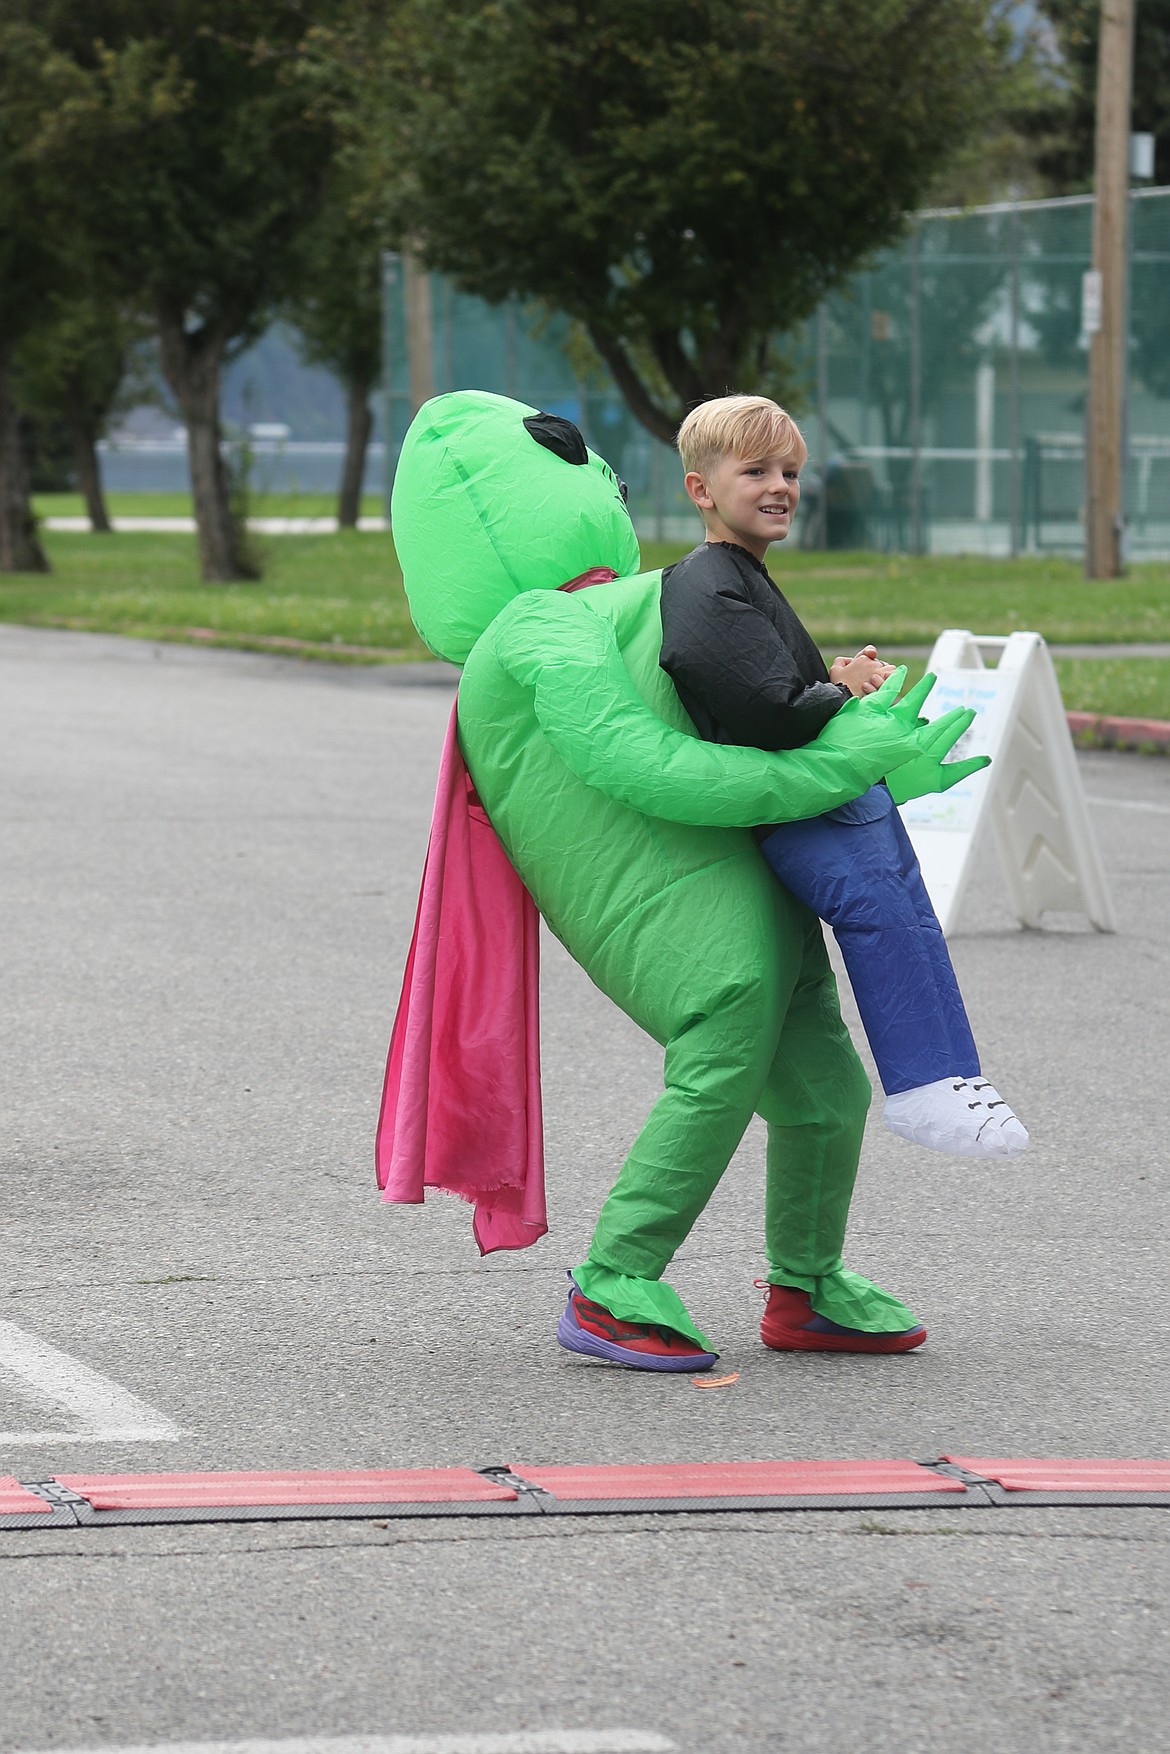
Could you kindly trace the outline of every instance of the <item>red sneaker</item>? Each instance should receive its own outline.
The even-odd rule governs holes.
[[[669,1371],[704,1371],[716,1362],[718,1355],[703,1350],[697,1344],[671,1329],[621,1320],[573,1286],[558,1324],[557,1338],[562,1347],[570,1351],[646,1370]]]
[[[777,1284],[767,1284],[768,1297],[761,1323],[761,1338],[766,1347],[776,1350],[801,1350],[880,1354],[902,1353],[919,1346],[927,1337],[927,1330],[921,1325],[902,1331],[872,1333],[839,1325],[813,1311],[809,1294],[802,1290]]]

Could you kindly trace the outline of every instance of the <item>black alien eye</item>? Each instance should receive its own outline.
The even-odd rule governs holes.
[[[537,442],[568,463],[575,465],[583,465],[588,463],[588,453],[584,437],[574,423],[564,417],[544,412],[523,419],[523,425]]]

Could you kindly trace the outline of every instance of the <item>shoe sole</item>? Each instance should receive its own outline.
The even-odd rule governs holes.
[[[908,1333],[878,1334],[854,1337],[828,1334],[806,1333],[800,1330],[784,1330],[782,1336],[770,1337],[761,1331],[761,1339],[766,1348],[779,1351],[797,1351],[838,1352],[873,1355],[887,1355],[907,1352],[921,1345],[927,1338],[927,1329],[921,1328]]]
[[[968,1158],[1010,1158],[1018,1156],[1027,1150],[1030,1142],[1027,1135],[1022,1143],[1013,1140],[1009,1143],[998,1141],[992,1148],[978,1143],[978,1135],[948,1144],[942,1144],[921,1140],[911,1131],[906,1131],[888,1121],[883,1121],[883,1125],[891,1134],[919,1147],[944,1155]]]
[[[641,1370],[675,1372],[700,1372],[711,1368],[717,1360],[718,1354],[697,1353],[685,1358],[672,1358],[637,1352],[588,1333],[573,1318],[567,1307],[559,1319],[556,1335],[559,1344],[568,1351]]]

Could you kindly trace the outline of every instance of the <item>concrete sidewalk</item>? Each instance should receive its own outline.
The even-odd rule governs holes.
[[[181,1469],[350,1468],[758,1458],[1170,1454],[1165,1052],[1170,958],[1170,767],[1132,755],[1079,756],[1121,926],[1111,937],[1068,918],[1042,934],[1017,929],[990,851],[952,947],[989,1072],[1032,1129],[1033,1151],[1008,1167],[960,1164],[914,1151],[870,1124],[848,1258],[908,1298],[932,1330],[924,1351],[901,1359],[778,1357],[757,1343],[762,1138],[753,1130],[676,1266],[675,1279],[739,1380],[717,1391],[597,1368],[559,1352],[552,1339],[567,1266],[584,1252],[595,1211],[660,1082],[659,1053],[545,940],[543,1045],[552,1235],[525,1255],[478,1260],[460,1204],[384,1208],[373,1190],[371,1138],[454,678],[429,667],[333,670],[264,656],[0,627],[5,802],[0,885],[6,941],[2,1104],[6,1290],[0,1320],[95,1375],[90,1401],[65,1401],[66,1365],[34,1389],[0,1367],[0,1472],[18,1475]],[[1161,1511],[1012,1511],[1010,1529],[933,1511],[471,1523],[5,1533],[0,1747],[97,1747],[251,1737],[638,1730],[692,1754],[761,1749],[1156,1749],[1165,1729],[1166,1520]],[[142,1410],[143,1435],[117,1437],[118,1392]]]

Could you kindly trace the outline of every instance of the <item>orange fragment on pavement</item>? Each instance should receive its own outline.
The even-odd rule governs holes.
[[[739,1380],[740,1372],[736,1371],[719,1377],[699,1376],[691,1378],[694,1386],[702,1388],[710,1388],[729,1385]]]

